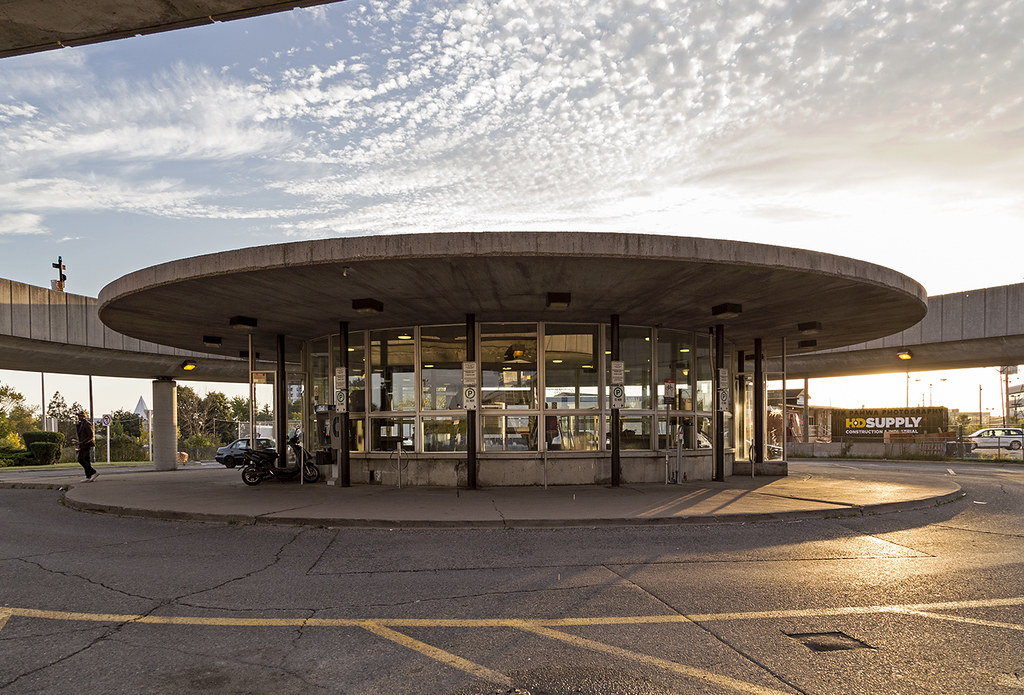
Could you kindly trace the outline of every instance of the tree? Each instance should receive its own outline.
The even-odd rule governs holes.
[[[193,442],[202,440],[208,443],[219,442],[224,444],[236,437],[237,427],[232,421],[232,406],[224,393],[214,391],[201,398],[191,387],[179,386],[177,394],[178,406],[178,424],[182,440]]]
[[[119,409],[111,413],[111,432],[114,437],[123,436],[137,439],[142,436],[143,424],[142,418],[133,412],[129,412],[123,409]]]
[[[68,442],[77,437],[76,429],[78,413],[85,411],[84,407],[76,401],[69,407],[64,398],[59,391],[55,391],[47,408],[47,415],[57,420],[58,424],[57,430],[65,435],[65,441]]]
[[[212,428],[215,443],[226,444],[237,437],[237,426],[232,415],[232,410],[228,399],[223,392],[212,391],[204,398],[209,415],[213,419]]]
[[[240,396],[235,396],[230,399],[229,404],[232,419],[241,422],[247,422],[249,419],[249,400]]]
[[[27,405],[24,395],[7,385],[0,384],[0,445],[21,447],[20,434],[35,427],[35,409]]]

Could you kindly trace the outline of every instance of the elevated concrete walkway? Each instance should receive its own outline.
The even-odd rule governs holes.
[[[168,347],[126,336],[107,327],[99,320],[97,299],[0,279],[0,369],[38,372],[138,378],[192,378],[206,381],[247,382],[249,361]],[[200,362],[200,369],[191,376],[180,368],[185,358]]]

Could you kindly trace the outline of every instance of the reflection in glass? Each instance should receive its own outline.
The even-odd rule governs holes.
[[[360,413],[365,412],[366,373],[365,362],[365,339],[366,335],[364,331],[354,331],[349,333],[348,366],[348,386],[349,390],[348,409],[350,413]],[[334,368],[342,364],[340,352],[340,336],[335,336],[332,355],[331,381],[333,385]]]
[[[507,324],[491,323],[481,325],[480,351],[481,361],[481,405],[483,409],[536,409],[537,355],[537,343],[536,324]]]
[[[524,415],[512,416],[485,415],[482,419],[483,445],[483,451],[537,451],[537,417]]]
[[[711,417],[700,416],[696,418],[697,431],[695,444],[695,448],[712,448],[713,436],[713,423]]]
[[[558,409],[596,409],[598,405],[598,356],[596,352],[598,343],[598,329],[597,325],[577,324],[546,324],[544,340],[545,356],[545,404],[550,407],[557,405]]]
[[[623,415],[620,418],[620,449],[625,450],[650,449],[652,440],[652,416]],[[610,447],[610,438],[606,438],[606,449]],[[609,417],[608,424],[612,423]]]
[[[453,410],[462,408],[462,364],[466,359],[467,351],[464,325],[423,327],[420,338],[422,401],[422,410]]]
[[[350,417],[349,424],[349,441],[350,451],[357,452],[363,452],[366,450],[365,427],[365,421],[361,418],[354,418]]]
[[[312,401],[314,405],[328,403],[330,398],[330,376],[333,372],[330,365],[330,355],[328,349],[328,337],[310,341],[309,348],[310,379],[312,390]]]
[[[696,388],[696,410],[700,411],[709,412],[714,410],[713,365],[710,339],[706,336],[698,336],[696,343],[696,377],[697,381]]]
[[[691,386],[693,357],[692,333],[661,328],[658,332],[657,350],[659,391],[658,408],[668,407],[672,410],[693,411],[693,394]],[[674,386],[666,386],[665,381],[674,382]]]
[[[422,421],[423,433],[423,451],[428,452],[457,451],[466,451],[467,443],[467,421],[465,417],[424,417]]]
[[[624,362],[625,376],[625,409],[651,409],[652,354],[651,339],[651,332],[649,328],[630,326],[620,326],[620,358]],[[609,356],[608,363],[606,396],[611,385],[610,362],[611,347],[609,330],[606,342],[606,350]]]
[[[766,384],[767,406],[767,412],[765,438],[765,460],[781,460],[783,452],[783,440],[785,433],[786,421],[785,423],[786,395],[783,389],[784,382],[780,379],[776,380],[769,376]]]
[[[593,451],[599,448],[598,415],[554,415],[548,414],[545,418],[545,436],[548,451]]]
[[[400,447],[402,451],[413,451],[415,447],[415,419],[410,417],[400,418],[373,418],[371,421],[372,451],[397,451]]]
[[[416,395],[414,371],[414,351],[415,345],[412,329],[391,329],[370,332],[371,366],[372,370],[371,389],[371,406],[373,411],[407,411],[416,409]]]

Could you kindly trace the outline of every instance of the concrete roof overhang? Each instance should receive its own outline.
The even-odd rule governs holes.
[[[275,351],[275,335],[286,335],[289,358],[299,341],[337,332],[339,321],[348,321],[351,330],[462,322],[472,313],[478,322],[503,321],[607,322],[616,313],[622,323],[702,331],[719,322],[725,326],[726,339],[741,350],[751,351],[755,337],[764,339],[766,352],[778,352],[781,337],[792,338],[787,348],[797,352],[797,338],[815,339],[815,350],[851,345],[891,334],[918,322],[926,312],[926,293],[916,281],[887,268],[844,257],[768,245],[674,236],[576,232],[480,232],[476,233],[436,233],[327,239],[241,249],[168,262],[126,275],[104,287],[99,296],[99,316],[107,326],[129,336],[189,350],[218,352],[202,344],[203,335],[222,336],[221,354],[235,356],[248,348],[248,333],[229,328],[229,318],[240,315],[258,319],[253,342],[264,360]],[[382,313],[367,315],[353,311],[352,300],[372,297],[384,304]],[[721,321],[712,316],[712,307],[724,303],[742,304],[741,315]],[[548,292],[572,293],[567,310],[545,308]],[[816,336],[799,336],[797,324],[817,321],[823,325]]]
[[[800,355],[787,362],[787,376],[791,378],[812,378],[880,374],[909,371],[914,372],[986,367],[995,365],[1018,364],[1024,361],[1024,336],[1014,335],[967,340],[913,344],[903,346],[830,352]],[[911,360],[903,362],[896,357],[897,353],[906,350],[910,351],[913,356]],[[776,361],[768,366],[780,367]]]
[[[66,343],[30,339],[0,335],[0,350],[2,354],[0,368],[19,371],[149,379],[164,377],[180,380],[195,380],[221,382],[245,382],[248,378],[248,361],[200,355],[189,357],[169,354],[163,355],[150,352],[113,350]],[[194,374],[183,372],[182,364],[187,358],[199,362],[203,368]],[[272,368],[272,363],[261,363],[260,368]]]
[[[328,4],[337,0],[291,0],[287,2],[251,0],[5,0],[0,5],[0,58],[73,46],[77,46],[286,11],[297,8]]]

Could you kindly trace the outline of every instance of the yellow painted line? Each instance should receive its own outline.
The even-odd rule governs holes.
[[[1024,604],[1024,597],[1005,598],[933,603],[862,606],[680,615],[626,616],[538,619],[424,619],[386,618],[373,620],[373,624],[398,628],[405,627],[419,627],[482,628],[534,626],[549,627],[662,624],[799,618],[908,612],[924,612],[1020,606]],[[10,607],[2,607],[0,617],[16,616],[51,620],[176,625],[247,627],[364,627],[367,621],[363,618],[246,618],[179,616],[152,616],[125,614],[69,612]]]
[[[566,642],[572,645],[615,656],[676,673],[740,692],[762,695],[786,695],[786,691],[780,691],[724,676],[668,660],[636,652],[544,627],[524,622],[517,626],[523,630]]]
[[[461,670],[480,679],[506,687],[511,687],[512,683],[510,678],[502,674],[433,646],[410,637],[404,634],[390,629],[374,621],[364,621],[359,626],[372,633],[429,657],[456,669]]]
[[[1,632],[11,615],[8,611],[0,611],[0,630]]]
[[[1020,631],[1024,631],[1024,625],[1019,624],[984,620],[924,611],[919,611],[906,609],[891,611],[901,614],[915,615],[925,617],[932,618],[954,622],[1006,629]]]

